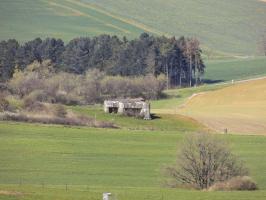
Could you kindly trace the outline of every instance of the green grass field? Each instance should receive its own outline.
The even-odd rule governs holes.
[[[110,114],[104,114],[102,106],[80,106],[68,107],[72,110],[79,113],[84,114],[97,119],[95,120],[108,121],[113,123],[117,126],[122,129],[131,130],[138,130],[161,131],[166,131],[193,132],[199,130],[203,130],[204,128],[202,125],[195,121],[195,120],[178,115],[172,114],[154,114],[153,119],[146,121],[142,119],[134,118],[124,116],[120,116],[115,114],[108,115]]]
[[[169,189],[162,187],[163,178],[160,172],[163,165],[174,162],[176,150],[185,133],[177,131],[155,131],[116,129],[102,129],[54,126],[35,125],[19,123],[0,123],[0,191],[12,191],[22,192],[23,196],[0,195],[0,199],[78,199],[101,199],[102,192],[111,191],[119,200],[124,199],[132,200],[141,199],[165,199],[169,200],[176,199],[264,199],[266,195],[266,160],[264,159],[266,151],[266,138],[258,136],[219,136],[231,142],[233,151],[242,158],[250,169],[251,175],[259,184],[260,190],[255,192],[204,192],[179,189]]]
[[[131,37],[129,38],[135,37],[140,34],[143,30],[117,19],[111,17],[91,8],[81,6],[71,3],[71,1],[59,0],[54,1],[52,0],[41,0],[37,1],[33,0],[22,1],[18,0],[12,1],[1,1],[0,6],[0,24],[1,28],[0,35],[0,40],[14,38],[20,41],[27,41],[39,37],[43,38],[48,37],[63,38],[66,42],[75,37],[88,36],[93,36],[105,33],[107,34]]]
[[[253,58],[240,59],[220,60],[207,60],[205,61],[206,67],[206,72],[203,78],[212,82],[220,82],[226,81],[237,80],[253,78],[262,76],[266,76],[266,57],[257,57]]]
[[[36,1],[32,0],[23,1],[17,0],[9,1],[3,0],[0,4],[0,40],[14,38],[20,41],[30,40],[36,37],[57,37],[62,38],[66,41],[74,37],[98,35],[102,33],[113,34],[120,36],[126,35],[130,38],[135,37],[144,31],[156,34],[174,35],[178,37],[183,35],[188,36],[194,36],[198,37],[204,46],[209,48],[213,51],[219,51],[233,54],[255,55],[259,38],[265,28],[266,12],[266,3],[258,0],[236,0],[232,1],[228,0],[202,0],[198,1],[190,0],[170,0],[166,1],[160,0],[137,0],[133,1],[115,0],[43,0]]]
[[[120,129],[101,129],[81,127],[74,127],[4,122],[0,122],[0,199],[7,200],[11,199],[22,200],[40,199],[44,200],[53,199],[63,200],[78,199],[83,200],[87,199],[98,200],[102,199],[102,193],[107,191],[113,193],[117,200],[135,200],[144,199],[148,200],[201,199],[214,200],[231,199],[236,200],[265,199],[266,193],[266,160],[264,159],[266,151],[266,137],[258,136],[220,135],[219,137],[229,141],[235,154],[239,155],[250,170],[251,175],[258,183],[260,190],[253,192],[208,192],[180,189],[170,189],[163,186],[163,177],[160,171],[164,165],[173,163],[178,146],[185,134],[207,130],[203,126],[192,119],[180,116],[173,112],[166,114],[162,112],[156,112],[156,119],[149,121],[114,115],[104,114],[101,105],[97,106],[79,106],[67,107],[75,111],[93,117],[97,120],[105,120],[115,123]],[[228,85],[205,85],[201,87],[167,91],[168,99],[152,102],[152,107],[154,111],[174,110],[175,106],[180,106],[192,93],[220,89]]]

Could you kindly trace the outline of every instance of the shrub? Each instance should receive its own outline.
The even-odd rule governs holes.
[[[55,105],[54,108],[54,115],[61,118],[65,118],[67,114],[67,112],[64,106],[59,104],[57,105]]]
[[[15,107],[10,100],[9,101],[7,96],[4,96],[7,94],[0,94],[0,112],[4,112],[6,111],[11,112],[15,112],[16,108]]]
[[[7,83],[1,83],[0,81],[0,89],[1,93],[0,94],[0,98],[4,98],[2,97],[6,96],[10,94],[10,88],[9,88]]]
[[[4,98],[0,96],[0,112],[6,111],[9,110],[10,105],[8,101]]]
[[[214,185],[209,188],[209,191],[222,191],[239,190],[257,190],[258,188],[256,183],[251,178],[247,176],[242,176],[244,177],[234,177],[228,181],[215,183]]]
[[[47,107],[42,103],[38,101],[36,101],[33,97],[29,96],[25,98],[24,98],[23,102],[23,106],[22,107],[25,111],[37,113],[42,112],[48,113],[49,111]]]
[[[142,97],[146,99],[157,99],[162,96],[162,92],[165,87],[165,77],[163,76],[156,77],[152,75],[146,75],[148,76],[134,77],[135,78],[129,77],[123,77],[119,76],[113,77],[105,77],[101,82],[101,91],[104,96],[111,98],[124,98],[129,97],[133,98]]]
[[[39,117],[32,115],[28,115],[20,113],[21,114],[9,113],[0,113],[0,120],[7,121],[14,121],[25,122],[34,123],[53,124],[69,125],[82,126],[98,127],[103,128],[118,128],[109,122],[104,122],[96,121],[93,119],[89,118],[85,116],[76,116],[61,118],[63,117],[55,117],[57,116],[51,117],[47,117],[45,116]]]
[[[51,99],[53,96],[54,100],[53,103],[60,103],[68,105],[73,105],[82,104],[83,100],[81,93],[81,86],[83,86],[82,77],[81,75],[70,74],[66,73],[58,73],[46,80],[46,85],[45,90],[48,95]]]
[[[9,113],[3,113],[5,114],[0,114],[0,119],[4,121],[16,121],[27,122],[28,120],[27,116],[25,114]]]
[[[45,92],[47,91],[43,90],[38,89],[33,91],[28,95],[27,94],[26,98],[29,98],[33,100],[33,101],[46,102],[50,102],[49,95]]]
[[[164,75],[161,75],[157,78],[152,75],[148,75],[144,77],[141,83],[143,89],[142,89],[144,94],[143,96],[147,99],[157,99],[161,97],[162,96],[162,92],[165,87],[166,79]]]
[[[14,94],[24,98],[26,97],[36,101],[52,103],[61,103],[66,105],[91,104],[99,103],[108,98],[134,98],[141,97],[147,99],[157,99],[161,97],[165,84],[165,76],[161,75],[157,77],[151,75],[136,77],[124,77],[118,76],[114,77],[108,76],[98,70],[90,70],[84,75],[71,74],[62,72],[55,74],[51,66],[48,61],[41,63],[35,62],[28,66],[22,71],[16,70],[13,77],[9,82],[9,86]]]
[[[101,81],[105,75],[98,70],[89,70],[84,77],[84,79],[81,86],[82,94],[83,95],[86,102],[86,103],[91,104],[93,104],[102,101],[101,96]]]
[[[19,72],[15,72],[14,77],[10,80],[9,85],[13,92],[22,97],[23,97],[31,93],[32,91],[43,88],[44,86],[44,82],[39,76],[36,72],[32,72],[28,73],[17,71]]]

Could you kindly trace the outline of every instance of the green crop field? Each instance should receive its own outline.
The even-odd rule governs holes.
[[[189,36],[195,36],[199,38],[203,45],[215,51],[226,52],[230,54],[255,54],[260,36],[265,29],[266,11],[266,3],[258,0],[225,0],[221,1],[217,0],[201,0],[197,1],[191,0],[169,0],[165,1],[161,0],[137,0],[133,1],[115,0],[31,0],[24,1],[17,0],[3,0],[0,4],[0,39],[16,38],[20,41],[24,41],[32,39],[36,37],[55,37],[62,38],[66,41],[74,37],[98,35],[102,33],[115,34],[120,36],[124,35],[132,38],[144,31],[159,35],[164,34],[169,36],[174,35],[178,37],[182,35]]]
[[[45,200],[52,199],[64,200],[77,199],[91,199],[100,200],[103,192],[107,191],[113,193],[117,200],[127,199],[131,200],[144,199],[148,200],[177,199],[230,199],[236,200],[241,199],[264,199],[266,195],[266,160],[263,159],[266,152],[266,137],[260,136],[220,135],[219,137],[229,141],[235,154],[239,155],[249,168],[251,175],[258,183],[260,190],[253,192],[209,192],[181,189],[170,189],[163,186],[164,176],[160,173],[163,166],[174,162],[177,149],[185,134],[207,130],[203,126],[192,119],[186,118],[171,112],[164,114],[164,109],[174,110],[172,106],[179,106],[191,95],[196,92],[215,90],[219,88],[227,87],[227,85],[205,85],[200,87],[167,91],[168,99],[152,102],[152,107],[156,111],[155,120],[147,121],[115,115],[104,114],[101,106],[74,106],[66,108],[93,117],[97,120],[105,120],[115,123],[120,129],[103,129],[34,124],[4,122],[0,122],[0,199],[7,199],[26,200],[41,199]]]
[[[11,1],[5,0],[0,2],[0,24],[1,28],[0,33],[0,40],[14,38],[20,41],[24,41],[31,40],[37,37],[45,38],[46,37],[50,37],[61,38],[67,41],[75,37],[88,36],[93,36],[105,33],[108,34],[121,36],[134,37],[144,31],[136,27],[109,16],[92,8],[80,6],[72,3],[71,1],[59,0],[37,0],[39,1],[31,0],[23,1],[17,0]]]
[[[262,76],[266,76],[266,58],[264,57],[256,57],[254,58],[239,59],[227,60],[208,60],[205,62],[206,66],[206,72],[204,76],[204,78],[207,82],[210,81],[211,83],[228,81],[245,79],[254,78]]]
[[[266,160],[264,159],[266,151],[266,138],[258,136],[219,136],[231,142],[233,151],[240,156],[250,169],[251,176],[258,182],[260,190],[253,192],[204,192],[181,189],[167,189],[162,186],[163,178],[160,172],[162,167],[166,164],[173,163],[175,159],[176,150],[185,133],[178,131],[156,131],[113,129],[102,129],[37,125],[18,123],[0,123],[0,199],[67,199],[101,199],[102,192],[111,192],[116,196],[117,200],[158,199],[212,199],[265,199],[266,193]],[[2,195],[3,191],[9,191],[9,195]]]
[[[147,0],[143,1],[139,0],[132,1],[114,0],[116,1],[104,0],[81,0],[85,2],[93,3],[102,7],[107,10],[120,15],[124,17],[136,20],[159,30],[163,30],[169,34],[178,36],[183,35],[189,35],[198,37],[203,44],[213,49],[225,52],[248,54],[254,53],[256,49],[256,45],[259,35],[265,30],[266,10],[266,3],[258,0],[233,0],[235,1],[227,0],[201,0],[197,1],[193,0]]]

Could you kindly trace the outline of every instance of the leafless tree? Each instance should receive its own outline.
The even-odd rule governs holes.
[[[186,42],[186,47],[185,45],[186,51],[185,51],[187,58],[188,56],[189,68],[188,72],[189,74],[189,85],[191,88],[193,79],[194,76],[195,82],[196,86],[197,85],[201,75],[203,74],[204,70],[204,66],[201,59],[201,55],[200,42],[195,38],[188,38]]]
[[[200,189],[204,189],[208,188],[217,182],[225,181],[237,176],[243,176],[248,174],[248,172],[241,162],[240,162],[236,156],[231,153],[230,149],[226,143],[218,138],[208,134],[197,134],[186,137],[181,148],[180,152],[178,153],[176,165],[172,166],[168,166],[164,169],[166,173],[169,178],[167,182],[170,186],[175,187],[178,185],[183,184],[191,186]]]

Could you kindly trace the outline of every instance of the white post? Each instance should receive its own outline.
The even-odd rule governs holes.
[[[103,200],[110,200],[110,198],[109,198],[111,195],[111,193],[103,193]]]

